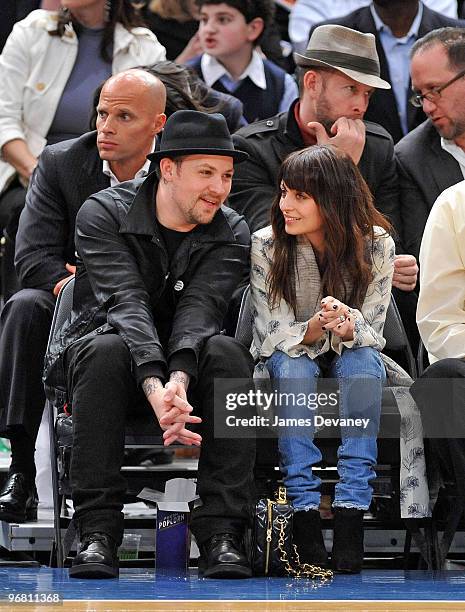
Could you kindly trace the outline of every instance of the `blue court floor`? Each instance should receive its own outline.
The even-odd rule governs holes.
[[[414,609],[418,610],[435,609],[453,610],[465,608],[456,604],[465,601],[465,571],[451,570],[440,573],[423,571],[377,570],[365,570],[360,575],[346,576],[337,574],[330,583],[321,585],[305,579],[279,578],[257,578],[246,580],[219,580],[199,579],[196,570],[190,570],[186,575],[157,575],[153,569],[121,569],[119,580],[78,580],[69,578],[67,570],[47,568],[21,568],[5,567],[0,570],[0,609],[16,609],[16,605],[7,606],[13,595],[27,594],[26,602],[45,601],[53,595],[62,600],[66,609],[81,610],[122,610],[137,609],[204,610],[297,609],[329,609],[323,603],[339,601],[341,606],[333,609],[347,610],[354,609],[375,609],[370,607],[352,607],[356,602],[367,601],[389,602],[384,606],[375,608],[386,610]],[[269,607],[265,604],[257,608],[252,602],[280,602],[279,608]],[[443,607],[429,608],[428,602],[446,602]],[[400,602],[417,602],[417,606],[404,608]],[[220,602],[244,602],[239,608]],[[95,606],[80,607],[79,602],[94,602]],[[126,607],[123,602],[138,602],[138,607]],[[297,604],[307,602],[306,606],[288,607],[293,602]],[[171,602],[170,607],[165,608],[154,605]],[[187,608],[179,604],[186,601],[194,604]],[[206,606],[208,602],[217,603],[218,607]],[[28,609],[45,610],[44,605]],[[195,602],[205,602],[204,607],[199,607]],[[18,609],[23,610],[30,606],[21,605]],[[112,603],[102,607],[104,601]],[[56,610],[62,606],[52,606]]]

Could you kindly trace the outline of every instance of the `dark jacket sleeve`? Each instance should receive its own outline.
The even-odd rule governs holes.
[[[77,251],[84,264],[93,293],[99,305],[104,307],[107,313],[107,322],[114,327],[129,349],[135,368],[136,379],[140,381],[139,369],[146,376],[155,375],[150,368],[165,369],[166,363],[162,348],[153,319],[150,306],[150,298],[140,273],[138,264],[126,241],[125,236],[119,232],[120,226],[117,206],[109,206],[97,198],[91,197],[83,205],[77,215],[75,240]]]
[[[249,158],[235,168],[231,193],[228,199],[229,206],[235,210],[244,217],[252,233],[271,224],[270,211],[272,203],[277,191],[276,184],[280,163],[273,160],[270,155],[266,155],[265,151],[270,147],[264,142],[264,148],[260,149],[260,141],[256,139],[248,139],[236,133],[233,137],[235,148],[249,153]]]
[[[372,192],[376,209],[387,217],[395,231],[394,238],[396,245],[396,252],[400,254],[403,250],[402,239],[403,231],[400,211],[399,188],[397,170],[394,155],[394,147],[392,139],[385,130],[376,124],[367,123],[367,136],[365,148],[359,164],[359,168]]]
[[[396,159],[399,181],[401,209],[403,236],[402,236],[405,252],[414,255],[418,260],[421,241],[423,233],[430,210],[430,206],[425,198],[422,190],[419,186],[415,177],[411,173],[407,164],[404,163],[400,154],[397,154]]]
[[[15,267],[22,287],[43,289],[51,291],[57,282],[68,275],[65,266],[66,261],[65,256],[67,243],[70,229],[65,204],[65,198],[61,190],[58,178],[56,159],[53,151],[46,147],[40,157],[27,193],[25,207],[21,215],[16,240],[16,246]]]

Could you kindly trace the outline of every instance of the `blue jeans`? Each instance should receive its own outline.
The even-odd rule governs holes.
[[[377,458],[377,445],[376,436],[379,425],[385,369],[378,350],[366,347],[355,349],[346,349],[332,360],[326,373],[329,377],[336,378],[339,386],[339,418],[361,418],[370,419],[369,433],[364,435],[357,431],[357,435],[350,435],[350,430],[341,427],[341,444],[338,449],[338,468],[339,481],[335,488],[334,506],[367,510],[370,504],[372,495],[371,480],[377,476],[374,470]],[[322,454],[314,442],[314,425],[294,435],[280,431],[278,440],[281,466],[288,495],[297,510],[319,509],[321,480],[312,473],[312,467],[322,459]],[[317,393],[317,380],[322,374],[321,364],[307,356],[292,358],[281,351],[277,351],[265,362],[272,380],[282,379],[286,389],[280,386],[280,390],[289,392],[292,387],[300,393]],[[302,416],[305,411],[313,419],[315,412],[309,414],[308,408],[288,405],[282,414]]]

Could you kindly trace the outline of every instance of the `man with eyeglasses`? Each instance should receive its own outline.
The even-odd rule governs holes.
[[[400,183],[403,242],[406,251],[418,258],[424,228],[433,204],[443,190],[465,179],[465,28],[442,28],[431,32],[414,44],[411,54],[411,74],[413,93],[409,101],[416,107],[422,107],[428,119],[399,142],[395,148]]]
[[[431,31],[445,27],[464,27],[465,23],[451,17],[444,9],[451,8],[436,0],[373,0],[369,5],[325,23],[334,23],[366,33],[372,33],[375,37],[380,63],[380,76],[391,84],[391,90],[376,90],[371,99],[364,119],[381,125],[389,132],[395,143],[420,124],[425,121],[426,117],[421,107],[415,108],[408,103],[408,96],[410,89],[410,52],[416,41]],[[457,4],[455,3],[455,17],[457,17]]]

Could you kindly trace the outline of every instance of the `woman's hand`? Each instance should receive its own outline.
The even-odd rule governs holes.
[[[322,329],[322,325],[320,321],[319,313],[317,313],[312,317],[311,317],[308,323],[307,330],[303,339],[302,340],[302,344],[311,345],[319,341],[324,334],[324,330]]]
[[[354,339],[355,317],[350,307],[331,296],[326,296],[321,302],[322,307],[318,314],[318,317],[323,331],[330,331],[344,341],[349,341]]]
[[[1,152],[4,160],[13,166],[18,173],[21,181],[24,186],[27,186],[34,170],[37,164],[37,158],[32,154],[24,140],[20,139],[13,139],[3,145]]]

